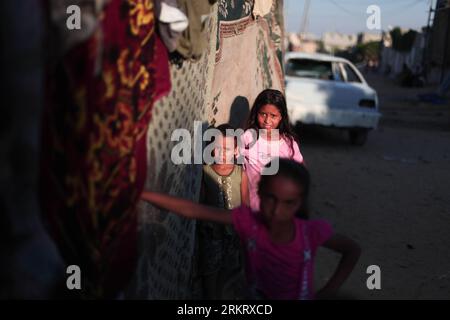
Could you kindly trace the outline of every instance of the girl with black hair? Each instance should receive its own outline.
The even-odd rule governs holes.
[[[261,201],[260,211],[255,211],[244,205],[230,211],[200,204],[163,194],[146,191],[142,195],[142,199],[150,202],[155,205],[188,218],[206,220],[233,226],[239,236],[245,257],[249,297],[255,299],[259,298],[291,300],[335,297],[338,290],[350,274],[359,259],[360,249],[356,243],[347,237],[334,233],[329,223],[323,220],[305,220],[298,217],[305,215],[310,181],[309,174],[303,164],[287,159],[279,159],[279,169],[276,175],[262,175],[258,191]],[[313,284],[314,256],[320,245],[342,254],[341,260],[336,270],[324,287],[315,294]]]
[[[258,95],[253,105],[248,119],[245,133],[241,136],[241,147],[240,151],[244,158],[244,167],[249,179],[249,185],[250,207],[256,211],[259,209],[259,200],[257,189],[259,179],[264,166],[268,163],[275,157],[292,159],[300,163],[303,163],[303,157],[300,151],[296,135],[290,124],[286,103],[284,96],[280,91],[272,89],[266,89]]]

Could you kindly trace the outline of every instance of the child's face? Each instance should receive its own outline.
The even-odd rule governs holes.
[[[259,191],[260,201],[260,210],[265,221],[269,226],[273,223],[279,223],[291,221],[294,219],[296,213],[301,207],[303,200],[303,188],[291,179],[286,177],[276,175],[270,177],[264,189]]]
[[[277,129],[282,119],[280,112],[276,106],[271,104],[267,104],[263,106],[262,106],[259,111],[257,117],[259,128],[268,130],[269,132],[273,129]]]
[[[235,144],[235,138],[233,137],[228,137],[222,136],[222,137],[216,140],[214,148],[214,155],[216,162],[216,163],[227,164],[233,164],[237,150],[237,146]]]

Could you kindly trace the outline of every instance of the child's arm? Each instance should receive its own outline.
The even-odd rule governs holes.
[[[292,142],[293,144],[294,153],[292,159],[297,162],[302,163],[304,163],[304,159],[299,148],[299,146],[296,140],[294,138]]]
[[[250,206],[249,194],[248,183],[248,178],[246,173],[245,170],[242,170],[241,187],[241,200],[242,204],[247,205],[245,206]]]
[[[147,191],[144,191],[141,196],[141,199],[150,202],[156,206],[178,214],[187,218],[194,219],[208,220],[209,221],[225,224],[232,224],[231,211],[203,205],[184,199],[175,197],[165,194]]]
[[[341,253],[342,257],[336,270],[325,286],[317,293],[316,298],[320,299],[334,296],[338,290],[349,276],[356,264],[361,254],[361,250],[358,244],[352,240],[342,235],[335,234],[323,244],[323,246],[334,251]]]

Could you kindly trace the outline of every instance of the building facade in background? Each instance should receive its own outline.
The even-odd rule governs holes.
[[[433,24],[430,33],[429,40],[426,52],[426,64],[428,76],[428,81],[432,83],[441,83],[450,72],[450,0],[438,0],[434,14]]]

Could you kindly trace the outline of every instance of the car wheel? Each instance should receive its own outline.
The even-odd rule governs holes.
[[[364,145],[367,140],[369,130],[367,129],[350,129],[349,131],[349,135],[350,141],[352,145],[360,146]]]

